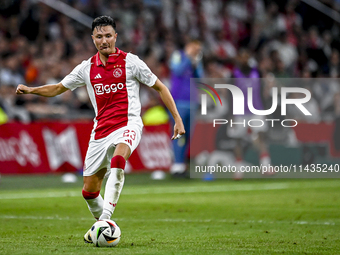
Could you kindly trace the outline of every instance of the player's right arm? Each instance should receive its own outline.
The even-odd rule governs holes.
[[[28,87],[22,84],[19,84],[16,90],[16,94],[33,94],[41,96],[49,97],[53,97],[62,93],[63,93],[69,89],[62,85],[62,83],[57,83],[59,84],[42,85],[44,86],[34,87]]]

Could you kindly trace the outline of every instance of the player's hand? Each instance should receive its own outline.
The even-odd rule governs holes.
[[[185,131],[184,126],[182,121],[178,122],[180,123],[175,123],[174,128],[174,134],[171,139],[171,140],[178,139],[184,134],[185,134]]]
[[[19,84],[16,90],[16,94],[29,94],[30,92],[30,88],[22,84]]]

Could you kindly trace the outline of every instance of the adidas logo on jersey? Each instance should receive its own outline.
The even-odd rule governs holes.
[[[97,79],[102,78],[100,74],[98,73],[95,77],[94,79]]]

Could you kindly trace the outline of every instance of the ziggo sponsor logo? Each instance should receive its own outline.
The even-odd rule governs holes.
[[[101,83],[94,85],[95,91],[95,92],[97,95],[101,95],[105,93],[107,94],[112,92],[114,93],[118,91],[116,90],[121,90],[125,87],[123,83],[114,84],[116,83],[114,83],[110,85],[109,84],[105,85]]]

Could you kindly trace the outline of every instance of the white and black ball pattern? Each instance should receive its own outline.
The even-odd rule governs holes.
[[[112,220],[100,220],[96,222],[95,222],[91,228],[91,238],[95,247],[111,247],[115,246],[119,243],[121,235],[121,231],[118,225]]]

